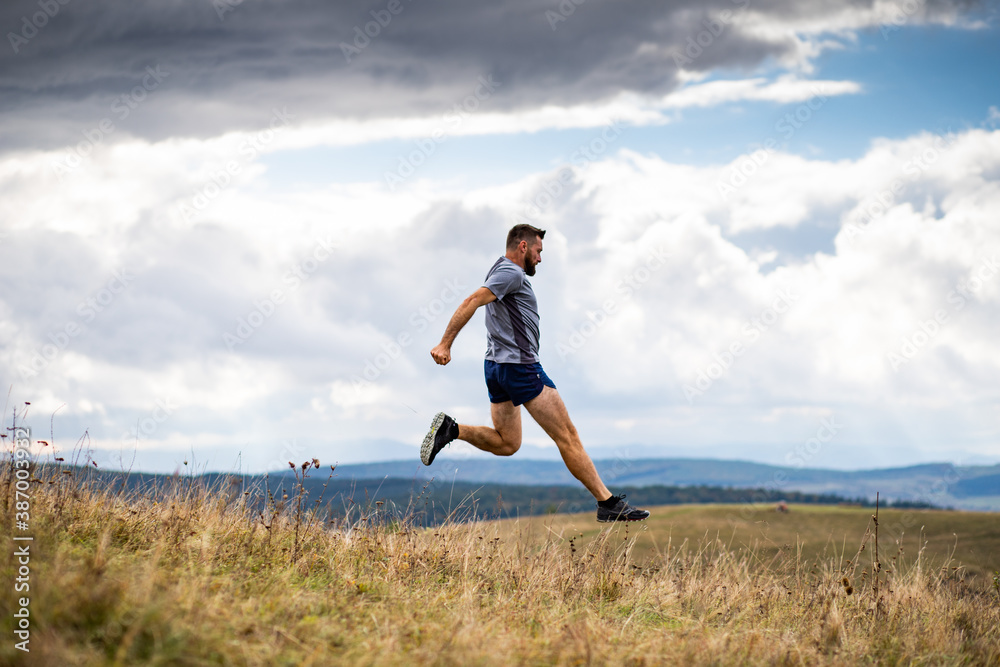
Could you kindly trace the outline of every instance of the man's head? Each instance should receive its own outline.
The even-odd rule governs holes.
[[[523,268],[528,276],[533,276],[535,272],[535,266],[541,262],[542,242],[546,231],[527,224],[518,224],[511,228],[507,236],[506,257]]]

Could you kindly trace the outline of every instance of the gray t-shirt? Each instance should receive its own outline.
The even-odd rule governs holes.
[[[496,301],[486,304],[487,350],[485,358],[498,363],[515,363],[526,364],[539,362],[539,317],[536,298],[524,269],[505,257],[500,257],[487,274],[484,285],[497,297]]]

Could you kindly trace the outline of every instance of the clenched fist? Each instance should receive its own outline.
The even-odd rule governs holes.
[[[446,365],[451,359],[450,347],[443,344],[439,344],[432,349],[430,353],[435,362],[440,365]]]

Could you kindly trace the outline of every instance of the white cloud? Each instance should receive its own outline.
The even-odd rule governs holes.
[[[858,160],[814,161],[775,150],[723,200],[717,186],[746,160],[721,167],[692,167],[624,151],[575,171],[575,180],[537,220],[551,231],[535,284],[543,314],[543,359],[588,437],[599,442],[694,443],[704,455],[743,442],[779,446],[815,429],[815,416],[835,413],[849,422],[843,441],[861,446],[886,439],[950,457],[940,438],[963,450],[990,456],[1000,429],[995,414],[1000,274],[985,275],[1000,246],[994,213],[1000,206],[1000,131],[972,130],[943,139],[930,134],[876,143]],[[1,271],[0,369],[42,415],[66,402],[57,419],[66,441],[89,427],[95,442],[112,447],[165,397],[178,406],[143,442],[142,448],[247,446],[248,451],[270,451],[281,438],[296,437],[321,450],[372,437],[414,440],[435,410],[447,407],[470,419],[489,419],[481,378],[482,324],[475,319],[456,345],[453,365],[438,369],[426,353],[439,336],[455,302],[448,280],[471,292],[498,253],[510,216],[548,174],[470,192],[436,191],[431,183],[393,193],[371,183],[279,192],[267,187],[267,176],[253,161],[197,219],[185,222],[168,213],[241,143],[236,135],[211,142],[167,142],[140,148],[123,144],[95,152],[91,164],[58,183],[47,153],[22,154],[0,162],[1,216],[9,222],[3,244],[12,259]],[[22,377],[17,367],[43,348],[66,322],[82,320],[76,304],[100,294],[118,266],[131,266],[136,278],[34,377]],[[285,298],[244,343],[231,352],[222,340],[276,288]],[[328,235],[338,242],[337,254],[293,287],[285,278]],[[689,404],[683,391],[723,358],[734,342],[746,349]],[[805,233],[806,245],[793,252],[770,243],[788,232]],[[378,376],[359,392],[352,381],[372,362]],[[781,294],[791,292],[795,304],[786,313],[770,312]],[[907,340],[914,353],[894,369],[889,353],[903,354]],[[558,352],[576,334],[581,343],[570,356]],[[931,334],[925,332],[940,310],[947,316]],[[659,249],[671,256],[664,265],[650,261]],[[900,435],[898,420],[921,425]],[[529,431],[525,440],[543,442],[540,432]],[[193,178],[187,167],[208,164]]]
[[[761,78],[713,81],[684,87],[663,98],[662,105],[667,108],[706,107],[730,102],[749,101],[769,101],[783,103],[803,102],[811,98],[860,93],[862,89],[858,83],[851,81],[805,80],[789,75],[773,81]]]
[[[766,43],[785,46],[779,61],[782,66],[807,73],[813,71],[815,59],[827,50],[843,48],[845,42],[850,43],[857,41],[858,32],[866,28],[875,28],[887,39],[903,26],[924,25],[940,25],[970,30],[986,28],[982,21],[965,15],[958,7],[946,4],[929,5],[923,0],[877,0],[870,4],[841,4],[823,3],[819,12],[788,12],[781,16],[770,15],[751,7],[746,11],[735,14],[734,21],[741,33]]]
[[[766,101],[784,103],[804,101],[816,96],[833,96],[861,93],[861,86],[852,81],[807,80],[785,75],[772,81],[762,77],[743,80],[724,80],[690,84],[660,98],[624,93],[609,101],[569,106],[551,105],[525,111],[458,113],[451,107],[442,110],[441,114],[420,118],[395,118],[361,121],[339,120],[317,123],[289,134],[288,138],[278,142],[275,147],[283,149],[298,148],[320,144],[333,146],[359,144],[388,139],[406,139],[430,137],[437,131],[446,136],[463,136],[532,133],[544,130],[601,127],[613,119],[622,124],[640,126],[669,123],[667,112],[673,109],[704,107],[743,101]]]
[[[354,146],[394,139],[416,139],[532,133],[548,130],[604,127],[612,120],[627,127],[668,124],[674,111],[686,108],[700,108],[746,101],[763,101],[784,104],[863,92],[859,83],[843,80],[810,80],[787,75],[771,79],[763,77],[690,83],[662,97],[623,92],[610,100],[566,106],[550,105],[520,111],[490,111],[488,98],[469,112],[456,104],[444,105],[437,113],[372,119],[324,118],[304,120],[282,107],[261,116],[259,130],[233,131],[207,140],[171,139],[153,143],[126,135],[108,135],[96,143],[86,139],[57,151],[24,151],[9,156],[2,162],[3,178],[19,172],[28,187],[74,189],[67,208],[65,200],[40,202],[31,212],[58,228],[75,228],[101,182],[111,178],[148,202],[177,199],[196,215],[200,211],[192,201],[198,196],[215,206],[232,198],[227,184],[215,191],[217,183],[247,183],[264,171],[255,158],[260,155],[319,146]],[[117,225],[122,216],[128,217],[131,197],[119,197],[120,208],[105,211],[111,216],[102,227],[113,236],[121,230]],[[135,191],[158,184],[156,195]],[[178,218],[178,210],[171,210],[171,217]],[[169,174],[185,174],[183,180]]]

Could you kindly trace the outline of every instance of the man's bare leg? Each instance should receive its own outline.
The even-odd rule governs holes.
[[[568,469],[593,495],[599,501],[603,501],[612,495],[602,481],[592,461],[583,446],[578,433],[557,390],[546,385],[540,395],[524,404],[528,411],[534,419],[556,443]]]
[[[521,444],[521,414],[519,406],[514,406],[510,400],[502,403],[491,403],[491,411],[494,427],[478,426],[459,424],[459,433],[458,438],[465,441],[482,450],[500,456],[510,456],[517,452]]]

